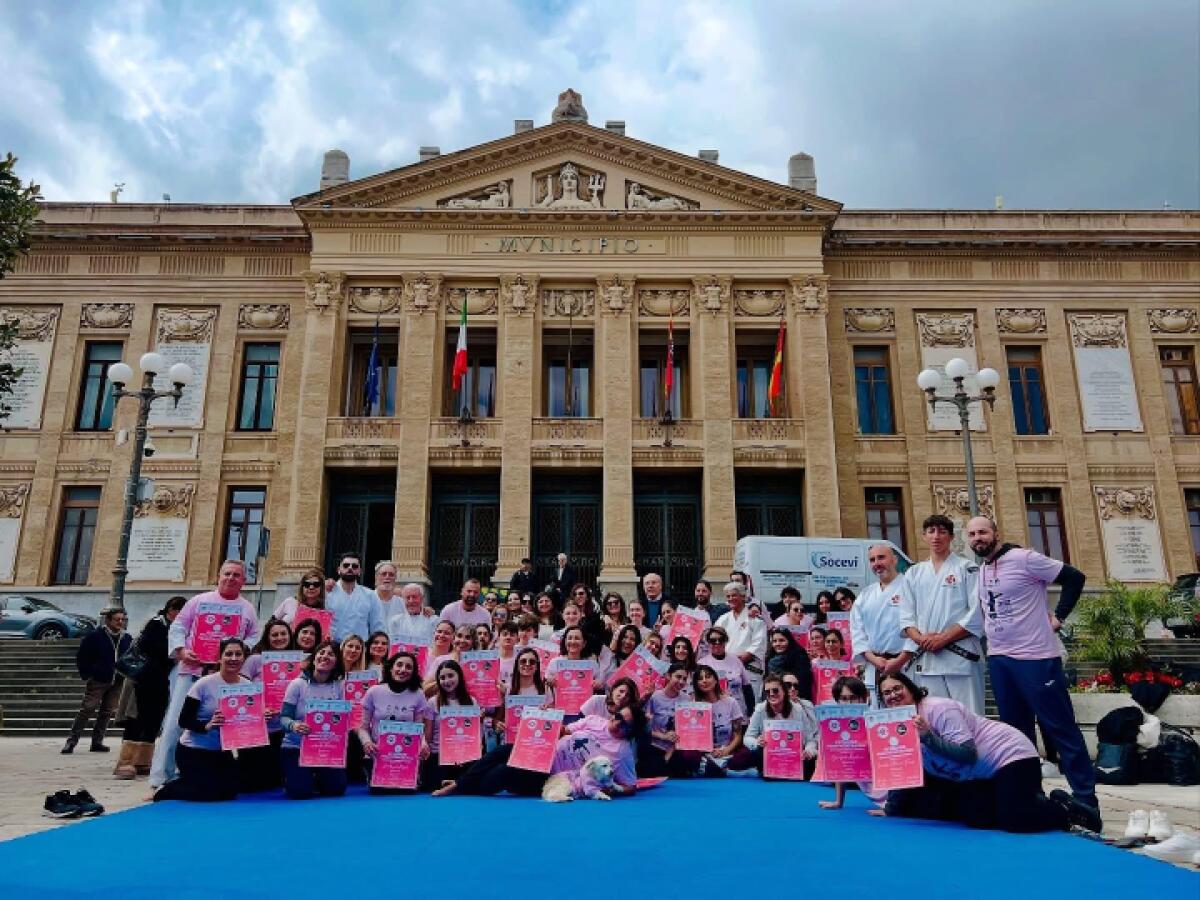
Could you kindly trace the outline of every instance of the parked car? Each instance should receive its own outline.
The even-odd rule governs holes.
[[[32,596],[6,596],[0,603],[0,638],[24,638],[48,641],[82,637],[97,626],[97,622],[93,618],[66,612],[52,603]]]

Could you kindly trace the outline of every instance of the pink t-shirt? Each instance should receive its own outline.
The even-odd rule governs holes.
[[[645,711],[651,731],[666,732],[674,730],[676,708],[678,703],[688,701],[688,697],[682,693],[674,697],[670,697],[664,689],[659,689],[652,694],[645,704]],[[656,738],[651,738],[652,745],[661,750],[669,750],[674,746],[670,743]]]
[[[722,747],[730,744],[735,726],[740,725],[744,727],[746,723],[746,717],[737,702],[729,696],[724,696],[718,701],[712,704],[712,714],[714,741],[714,747]]]
[[[577,770],[589,759],[599,755],[607,756],[613,764],[615,783],[627,786],[635,786],[637,782],[636,767],[632,741],[612,736],[608,729],[609,717],[605,716],[587,716],[574,725],[573,733],[559,739],[550,773],[571,772]]]
[[[932,733],[949,742],[959,744],[973,740],[978,756],[974,763],[966,765],[936,754],[926,745],[922,745],[922,759],[925,770],[943,779],[958,781],[990,778],[1003,766],[1019,760],[1038,757],[1037,750],[1025,735],[1012,726],[976,715],[956,701],[943,698],[927,697],[919,703],[919,713],[928,724]]]
[[[1063,563],[1026,548],[1013,548],[994,561],[981,563],[977,589],[982,608],[989,655],[1007,656],[1018,659],[1046,659],[1060,657],[1061,651],[1056,634],[1050,624],[1047,587],[1060,573]]]
[[[443,608],[439,615],[439,620],[450,622],[456,629],[464,625],[469,625],[473,626],[482,624],[491,627],[491,615],[482,604],[476,604],[473,610],[468,611],[463,606],[461,601],[454,601]]]
[[[420,690],[409,690],[394,692],[388,684],[381,683],[369,688],[363,699],[363,724],[369,728],[372,740],[377,740],[379,721],[425,722],[434,720],[436,713],[430,702]]]
[[[198,605],[203,602],[218,602],[235,604],[240,607],[240,626],[238,636],[251,646],[257,642],[258,632],[258,623],[254,607],[240,595],[232,599],[223,597],[216,591],[209,591],[195,596],[189,599],[171,625],[168,634],[168,651],[172,652],[181,647],[192,650],[199,616]],[[188,665],[180,662],[177,667],[177,674],[201,675],[204,667]]]

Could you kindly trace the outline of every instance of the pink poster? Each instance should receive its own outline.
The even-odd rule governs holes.
[[[556,664],[554,691],[554,707],[569,715],[579,714],[582,704],[593,695],[594,663],[589,660],[569,660],[561,657]]]
[[[790,624],[785,626],[791,633],[797,644],[807,651],[808,649],[809,628],[802,625],[799,626]]]
[[[561,732],[564,715],[560,709],[527,709],[522,718],[508,766],[537,772],[549,773],[554,759],[557,742]]]
[[[765,778],[793,780],[804,780],[804,736],[802,723],[794,720],[767,719],[763,725],[762,743],[763,749],[763,774]]]
[[[425,726],[422,722],[402,722],[385,720],[378,723],[378,736],[370,783],[372,787],[407,789],[416,789],[420,764],[420,754]]]
[[[505,698],[505,743],[513,743],[522,717],[529,708],[541,708],[547,701],[547,695],[512,695]]]
[[[845,651],[843,660],[853,660],[853,653],[852,638],[850,620],[850,614],[845,612],[827,613],[827,626],[835,629],[842,635]]]
[[[428,661],[429,649],[427,645],[421,643],[418,637],[410,635],[399,635],[392,638],[389,651],[389,656],[401,651],[413,654],[417,658],[418,674],[423,680],[425,676]]]
[[[369,688],[379,683],[380,679],[378,671],[373,667],[364,671],[347,672],[343,684],[343,698],[353,704],[351,715],[351,729],[355,729],[361,726],[363,713],[362,704],[366,693]]]
[[[444,765],[456,765],[474,761],[482,757],[481,723],[481,711],[479,706],[443,706],[439,712],[439,764]]]
[[[864,715],[868,708],[866,704],[826,704],[816,708],[820,726],[820,756],[824,781],[868,781],[871,775],[871,761],[868,747]]]
[[[655,657],[643,646],[638,646],[635,650],[610,676],[607,683],[611,685],[621,678],[630,678],[637,685],[640,697],[644,699],[656,689],[659,679],[664,675],[669,667],[668,663]]]
[[[812,660],[814,702],[817,705],[833,702],[833,685],[839,677],[854,674],[851,663],[843,661],[827,660]]]
[[[676,748],[680,750],[690,750],[711,752],[714,748],[712,713],[712,704],[705,702],[677,702],[675,714],[675,730],[678,737]]]
[[[325,609],[316,609],[300,604],[297,608],[293,622],[293,633],[305,620],[314,619],[320,624],[322,639],[331,638],[333,611]]]
[[[302,651],[264,651],[262,655],[263,662],[261,672],[266,708],[277,711],[281,710],[284,697],[288,684],[301,674],[308,655]]]
[[[531,639],[528,646],[536,651],[539,657],[541,674],[544,678],[548,670],[549,665],[552,660],[560,655],[560,649],[559,645],[552,641],[537,639]]]
[[[268,736],[262,685],[253,682],[221,686],[219,693],[219,706],[225,721],[220,727],[221,750],[234,750],[268,745]]]
[[[197,613],[192,624],[190,647],[192,651],[203,663],[215,663],[219,662],[220,642],[229,637],[241,636],[242,620],[242,606],[238,603],[215,601],[202,601],[197,604]]]
[[[300,765],[304,767],[344,768],[346,764],[347,749],[352,703],[342,700],[309,700],[306,705],[305,720],[310,732],[301,738]]]
[[[906,706],[868,711],[865,716],[871,763],[871,780],[873,789],[882,791],[919,787],[923,785],[923,772],[920,737],[913,720],[917,714],[914,706]]]
[[[464,673],[467,690],[482,708],[495,708],[501,704],[501,696],[499,688],[500,659],[498,650],[484,650],[482,651],[469,651],[461,653],[461,663]]]
[[[698,649],[703,635],[711,627],[711,622],[707,614],[685,606],[680,606],[676,611],[672,623],[671,641],[680,636],[688,638],[694,651]],[[671,643],[667,641],[667,646]]]

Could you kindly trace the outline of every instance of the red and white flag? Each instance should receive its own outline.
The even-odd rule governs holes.
[[[666,363],[664,379],[664,415],[670,415],[672,406],[671,400],[674,383],[674,350],[673,327],[673,315],[669,318]]]
[[[464,301],[461,312],[460,324],[455,356],[452,373],[452,387],[454,391],[460,390],[464,377],[468,371],[467,354],[467,315],[466,304]]]

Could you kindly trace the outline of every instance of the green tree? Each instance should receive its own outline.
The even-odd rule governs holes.
[[[0,163],[0,280],[14,270],[18,255],[28,253],[30,234],[39,214],[40,187],[36,183],[23,184],[15,172],[16,158],[9,152]],[[0,421],[11,413],[11,408],[2,398],[13,393],[14,385],[23,371],[11,364],[10,352],[16,344],[17,328],[10,320],[0,319]]]
[[[1187,617],[1191,605],[1184,599],[1172,594],[1169,585],[1153,585],[1131,588],[1119,581],[1109,580],[1103,593],[1086,596],[1080,602],[1075,612],[1075,622],[1080,643],[1080,653],[1083,658],[1104,662],[1119,682],[1125,674],[1149,663],[1149,656],[1145,642],[1145,630],[1152,623]]]

